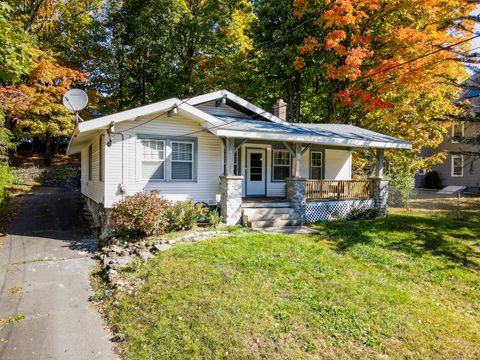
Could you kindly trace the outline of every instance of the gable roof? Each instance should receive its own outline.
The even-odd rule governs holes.
[[[84,144],[90,141],[92,137],[99,131],[107,129],[113,124],[117,124],[122,122],[139,120],[146,116],[159,114],[157,116],[165,115],[173,108],[177,108],[178,112],[202,123],[206,125],[217,126],[223,124],[221,120],[198,109],[188,103],[188,100],[181,100],[177,98],[173,98],[147,105],[105,116],[82,122],[77,124],[71,137],[67,151],[67,154],[73,154],[79,152]]]
[[[188,100],[188,103],[194,106],[198,105],[223,98],[226,98],[228,103],[232,103],[237,105],[247,111],[253,113],[252,115],[248,114],[251,118],[256,118],[261,117],[269,121],[276,123],[283,124],[287,122],[274,115],[269,112],[262,109],[227,90],[223,89],[218,91],[194,97]]]
[[[112,124],[116,124],[126,121],[142,120],[146,117],[166,115],[171,108],[176,108],[179,113],[200,123],[211,133],[221,137],[232,137],[248,139],[305,142],[334,146],[353,147],[395,148],[411,149],[411,144],[409,142],[354,126],[339,124],[309,124],[303,123],[295,124],[286,122],[230,92],[226,90],[221,90],[215,92],[182,100],[174,98],[109,115],[79,123],[75,128],[67,150],[67,154],[73,154],[79,152],[85,144],[89,143],[98,132],[109,128]],[[246,114],[244,116],[225,116],[212,114],[197,107],[203,104],[218,100],[226,97],[227,104]]]

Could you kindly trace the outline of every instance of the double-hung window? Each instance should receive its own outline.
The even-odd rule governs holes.
[[[273,181],[283,181],[290,176],[291,172],[291,157],[289,151],[285,150],[273,150]]]
[[[171,141],[171,180],[193,180],[194,168],[194,142],[178,141]]]
[[[165,140],[147,139],[141,140],[142,148],[142,178],[150,180],[165,180]]]
[[[240,161],[240,152],[238,149],[234,154],[234,174],[238,176],[242,174],[240,174],[240,169],[239,165]]]
[[[464,136],[464,123],[456,123],[452,125],[452,142],[456,142]]]
[[[91,144],[88,148],[88,180],[92,180],[93,174],[93,147]]]
[[[462,177],[463,175],[463,155],[452,155],[451,158],[451,175],[454,177]]]
[[[310,155],[311,175],[311,179],[315,179],[319,180],[322,179],[323,157],[323,152],[319,151],[311,151]]]
[[[99,140],[99,181],[103,181],[104,179],[104,154],[103,135],[100,135]]]

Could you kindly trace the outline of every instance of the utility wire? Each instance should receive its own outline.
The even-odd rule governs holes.
[[[456,46],[480,37],[480,34],[475,36],[468,38],[458,42],[424,54],[417,57],[392,66],[378,71],[360,78],[355,80],[350,81],[350,83],[353,83],[361,81],[385,72],[405,65],[416,61],[429,56],[433,55],[442,51],[450,49]]]

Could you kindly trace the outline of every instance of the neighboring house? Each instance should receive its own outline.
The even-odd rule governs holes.
[[[432,167],[431,171],[436,171],[439,175],[443,186],[448,186],[452,185],[461,186],[466,186],[468,191],[474,193],[480,193],[480,145],[471,145],[458,141],[459,138],[474,138],[480,136],[480,124],[469,122],[462,122],[453,124],[444,138],[443,142],[435,149],[422,149],[422,156],[427,157],[442,152],[446,152],[447,156],[443,162],[437,165]],[[474,105],[480,106],[480,90],[466,90],[460,97],[458,101],[463,101],[468,100]],[[417,187],[423,187],[423,181],[426,173],[419,173],[415,178]]]
[[[353,126],[333,124],[295,124],[286,122],[286,104],[280,100],[275,106],[274,114],[265,111],[230,92],[223,90],[185,100],[174,98],[80,123],[76,126],[68,148],[67,154],[81,153],[81,192],[87,197],[90,208],[97,212],[110,208],[124,197],[141,191],[158,190],[171,201],[188,200],[220,206],[224,221],[228,224],[243,222],[257,227],[268,226],[295,225],[304,221],[345,217],[354,209],[366,209],[380,204],[384,206],[386,182],[379,179],[383,173],[383,149],[411,149],[408,142]],[[361,148],[376,148],[379,161],[377,168],[377,180],[351,180],[352,162],[352,151]]]

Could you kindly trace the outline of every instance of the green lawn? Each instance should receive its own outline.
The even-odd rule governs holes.
[[[120,346],[126,359],[190,359],[194,358],[245,359],[253,358],[280,359],[394,358],[469,359],[480,357],[480,213],[474,212],[460,220],[437,213],[412,213],[398,211],[384,219],[317,224],[320,234],[291,236],[244,233],[191,245],[181,245],[161,254],[146,265],[137,264],[124,275],[146,281],[133,296],[104,296],[104,307],[109,323],[122,340]]]

